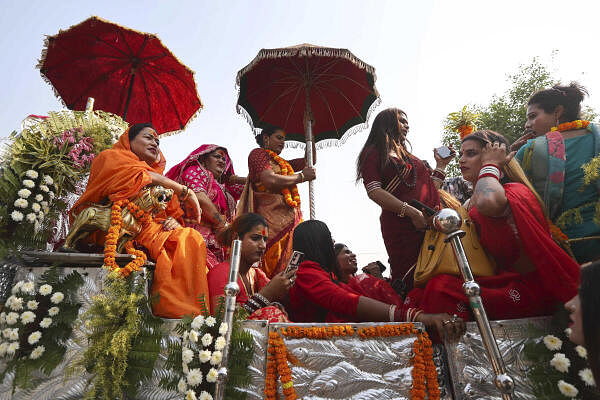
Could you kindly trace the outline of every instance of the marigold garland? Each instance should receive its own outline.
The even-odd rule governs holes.
[[[551,130],[552,132],[557,131],[562,132],[572,130],[583,129],[587,128],[590,123],[590,121],[584,120],[576,120],[574,121],[562,123],[557,126],[552,127]]]
[[[441,393],[439,387],[436,368],[433,359],[432,343],[426,332],[422,332],[414,327],[413,323],[393,324],[379,325],[356,329],[349,325],[335,325],[315,327],[303,327],[289,326],[280,328],[281,335],[292,338],[326,339],[336,337],[357,335],[363,339],[385,337],[405,336],[412,334],[418,335],[412,347],[414,354],[412,375],[413,383],[411,390],[411,398],[415,400],[424,400],[428,394],[429,400],[439,400]],[[286,399],[297,399],[288,362],[298,363],[288,351],[283,340],[278,331],[271,331],[269,335],[265,387],[265,399],[276,400],[277,396],[277,383],[278,375],[281,379],[283,391]]]
[[[282,194],[286,202],[290,207],[294,208],[300,206],[300,198],[298,190],[297,185],[293,185],[291,191],[287,188],[282,189]],[[282,175],[289,176],[294,174],[295,172],[290,164],[284,159],[271,150],[265,149],[266,151],[280,167]]]
[[[125,246],[126,252],[136,257],[121,269],[115,261],[117,244],[123,223],[122,214],[122,207],[125,206],[142,225],[144,227],[152,220],[152,216],[141,209],[135,204],[127,200],[121,200],[113,203],[111,210],[111,223],[106,236],[104,251],[104,266],[111,270],[119,270],[122,276],[127,277],[132,271],[139,271],[146,261],[147,258],[144,252],[134,248],[132,241],[128,241]]]

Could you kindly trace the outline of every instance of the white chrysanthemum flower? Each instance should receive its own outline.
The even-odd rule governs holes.
[[[13,286],[12,291],[11,289],[12,294],[15,294],[19,292],[21,288],[24,283],[24,281],[22,280],[18,282]],[[11,298],[7,299],[7,304],[10,299]]]
[[[568,372],[568,370],[570,366],[570,360],[562,353],[556,353],[550,362],[551,366],[552,366],[557,370],[564,373]]]
[[[47,284],[43,284],[39,289],[39,293],[44,296],[48,295],[52,293],[52,286]]]
[[[12,299],[9,306],[11,310],[17,311],[21,310],[23,307],[23,298],[14,296],[10,296],[12,297]]]
[[[44,210],[48,208],[49,204],[47,201],[40,201],[40,204]]]
[[[0,315],[0,324],[5,324],[6,322],[6,314],[5,312],[1,312]]]
[[[19,318],[19,314],[15,312],[9,312],[6,317],[6,323],[9,325],[13,325],[17,323]]]
[[[187,364],[182,362],[182,369],[183,373],[187,375],[189,371],[188,366]]]
[[[18,211],[14,210],[13,212],[12,210],[11,216],[12,220],[16,222],[20,222],[22,221],[24,217],[23,213],[22,213]]]
[[[201,340],[204,347],[208,347],[212,342],[213,338],[211,334],[210,333],[206,333],[202,338]]]
[[[40,204],[36,203],[33,203],[32,206],[32,211],[36,213],[38,213],[41,209],[41,208]]]
[[[226,322],[222,322],[220,325],[219,330],[220,331],[218,331],[220,335],[225,335],[227,333],[228,329],[229,328],[227,323]]]
[[[213,327],[216,323],[216,319],[214,317],[210,316],[205,319],[206,326]]]
[[[17,193],[20,198],[22,198],[26,199],[31,195],[31,191],[25,188],[21,189],[17,192]]]
[[[31,281],[28,281],[24,282],[21,288],[21,291],[24,293],[32,295],[35,293],[35,286],[33,282]]]
[[[565,328],[564,331],[565,335],[569,338],[572,332],[572,329],[570,328]]]
[[[25,173],[25,175],[29,178],[33,179],[37,179],[38,177],[39,176],[37,171],[33,170],[27,170]]]
[[[202,391],[200,395],[199,400],[213,400],[213,398],[211,394],[205,391]]]
[[[45,351],[45,346],[41,345],[39,346],[38,346],[32,351],[30,355],[30,359],[38,359]]]
[[[26,216],[26,220],[31,223],[33,223],[35,222],[37,218],[36,214],[32,213],[28,213]]]
[[[34,322],[36,317],[34,313],[30,311],[26,311],[21,314],[21,320],[24,325],[27,324]]]
[[[43,180],[46,185],[50,185],[54,184],[53,178],[52,177],[48,175],[44,175]]]
[[[49,190],[48,186],[44,185],[40,185],[39,188],[40,186],[40,190],[42,190],[44,192],[48,193],[49,191]]]
[[[28,207],[28,202],[27,200],[22,198],[19,198],[14,201],[13,206],[19,208],[23,208],[23,209]]]
[[[38,342],[42,336],[41,332],[39,331],[34,331],[36,332],[32,332],[28,337],[28,343],[32,345]]]
[[[48,315],[51,316],[56,316],[59,312],[59,308],[55,306],[53,307],[51,307],[48,311]]]
[[[39,304],[38,302],[34,300],[31,300],[27,302],[27,308],[30,310],[35,310],[37,309]]]
[[[4,357],[6,354],[7,349],[8,345],[8,343],[6,342],[4,342],[0,344],[0,357]]]
[[[10,340],[15,341],[19,340],[19,332],[18,328],[12,328],[10,331],[9,338]]]
[[[189,389],[186,394],[185,400],[197,400],[197,398],[195,392],[196,391]]]
[[[577,396],[578,392],[578,389],[574,386],[562,380],[558,380],[558,387],[560,391],[564,396],[573,398],[573,397]]]
[[[587,359],[587,352],[586,348],[580,345],[579,345],[575,347],[575,349],[578,355],[582,358]]]
[[[41,194],[37,194],[35,197],[35,200],[38,202],[42,202],[43,200],[43,196]]]
[[[49,190],[48,195],[51,200],[54,199],[55,195],[56,194],[52,191],[50,191]]]
[[[51,302],[55,304],[58,304],[62,302],[64,298],[64,294],[61,292],[55,292],[51,297]]]
[[[207,374],[206,377],[206,381],[210,383],[212,383],[216,382],[218,376],[218,372],[215,368],[211,368]]]
[[[178,383],[177,386],[178,391],[181,393],[186,393],[187,389],[187,385],[185,379],[181,378]]]
[[[52,323],[52,318],[48,317],[44,317],[40,323],[40,327],[45,329],[49,327]]]
[[[215,344],[215,350],[223,350],[226,344],[226,340],[224,336],[220,336],[216,339]]]
[[[48,206],[46,206],[42,205],[42,210],[44,214],[48,214],[50,210]],[[41,203],[45,203],[47,202],[43,202]]]
[[[219,365],[222,360],[222,352],[220,351],[214,351],[212,354],[210,362],[210,364],[215,366]]]
[[[205,363],[209,361],[211,359],[212,355],[210,350],[204,350],[199,352],[199,361],[200,359],[201,363]]]
[[[562,345],[562,340],[561,340],[557,337],[553,335],[548,335],[543,338],[543,341],[545,345],[549,350],[554,351],[560,350],[560,349]]]
[[[196,330],[199,330],[204,323],[204,317],[201,315],[197,315],[193,320],[191,324],[191,327]]]
[[[30,189],[35,187],[35,183],[34,181],[29,179],[26,179],[22,182],[25,187]]]
[[[578,375],[587,386],[596,386],[595,380],[593,376],[593,374],[590,368],[584,368],[578,372]]]
[[[10,328],[6,328],[2,330],[2,335],[5,339],[9,339],[12,329]]]
[[[38,218],[40,221],[44,218],[45,214],[45,212],[44,211],[40,211],[39,213],[38,211]]]
[[[195,387],[202,383],[203,377],[203,375],[200,369],[196,368],[192,369],[190,369],[187,375],[187,382],[189,386],[194,387]]]
[[[198,341],[199,336],[197,331],[192,329],[189,333],[189,338],[192,342],[197,343]]]
[[[182,359],[183,363],[188,364],[193,360],[194,355],[193,351],[188,348],[183,348],[182,351]]]
[[[9,355],[14,355],[17,349],[18,351],[19,347],[20,347],[19,342],[14,341],[16,342],[11,342],[8,346],[6,352]]]

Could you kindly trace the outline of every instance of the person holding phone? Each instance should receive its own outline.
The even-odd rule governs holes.
[[[374,120],[370,133],[359,155],[357,162],[357,181],[362,180],[369,198],[382,208],[380,220],[382,234],[389,258],[392,280],[404,279],[407,289],[412,288],[412,275],[407,273],[416,262],[428,223],[428,218],[418,209],[408,204],[412,200],[418,200],[433,209],[439,208],[440,202],[438,188],[445,177],[445,169],[454,155],[453,149],[449,148],[450,154],[445,158],[434,151],[437,167],[432,171],[419,159],[410,153],[407,147],[407,137],[409,126],[406,113],[396,108],[389,108],[379,113]]]
[[[240,290],[235,301],[242,306],[250,315],[249,319],[265,319],[271,322],[290,322],[281,303],[287,295],[292,283],[290,279],[294,276],[295,271],[279,272],[270,281],[263,271],[255,266],[264,255],[269,232],[267,223],[262,216],[252,213],[247,213],[236,218],[230,226],[217,234],[217,238],[222,246],[230,248],[233,240],[238,238],[242,241],[238,283]],[[224,296],[224,287],[228,283],[230,265],[229,260],[219,264],[209,271],[207,276],[210,296],[211,313],[214,314],[219,303],[218,298]]]

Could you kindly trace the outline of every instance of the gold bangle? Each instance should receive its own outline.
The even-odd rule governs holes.
[[[403,202],[400,212],[397,215],[400,217],[405,217],[406,210],[408,205],[406,202]]]
[[[188,198],[189,194],[189,188],[186,186],[184,184],[182,189],[181,196],[183,201],[184,201]]]

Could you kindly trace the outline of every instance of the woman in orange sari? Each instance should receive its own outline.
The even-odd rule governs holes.
[[[175,193],[164,212],[157,214],[135,239],[135,244],[145,247],[156,264],[151,292],[159,296],[158,301],[153,304],[153,311],[155,315],[168,318],[179,318],[186,314],[195,315],[200,313],[201,305],[198,299],[200,295],[205,295],[208,304],[208,288],[206,276],[206,246],[201,234],[191,228],[183,228],[178,221],[184,213],[179,205],[178,194],[190,209],[195,210],[194,216],[199,222],[201,210],[197,199],[188,188],[162,175],[166,161],[159,147],[159,141],[151,124],[136,124],[120,137],[118,142],[110,149],[101,152],[93,161],[86,190],[70,211],[72,217],[91,203],[101,203],[107,200],[112,202],[134,198],[146,185],[160,185],[166,188],[173,189]],[[89,237],[93,242],[103,246],[105,241],[105,233],[98,231]]]
[[[292,233],[295,226],[302,222],[302,216],[300,208],[300,198],[298,194],[296,184],[315,179],[315,169],[306,167],[304,158],[287,161],[279,156],[284,147],[286,134],[281,128],[269,128],[264,130],[255,138],[260,147],[251,151],[248,158],[249,175],[247,184],[239,204],[237,215],[248,212],[254,212],[263,216],[269,225],[269,235],[266,252],[261,262],[261,267],[269,279],[284,270],[292,254]],[[313,146],[313,158],[316,163],[316,152]]]

